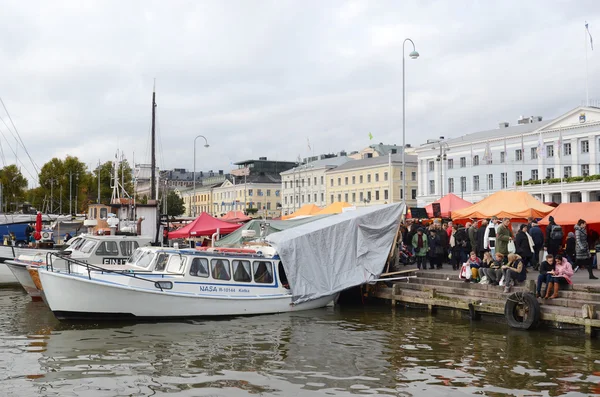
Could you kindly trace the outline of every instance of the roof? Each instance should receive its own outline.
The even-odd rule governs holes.
[[[282,175],[291,174],[300,170],[316,169],[333,167],[334,168],[353,160],[351,158],[344,156],[339,156],[335,157],[319,160],[310,162],[280,173]]]
[[[388,164],[389,160],[388,156],[379,156],[375,157],[357,160],[352,160],[345,163],[331,170],[334,171],[339,171],[374,166]],[[391,159],[392,163],[401,164],[402,162],[402,153],[391,155]],[[412,155],[406,154],[406,163],[417,163],[418,156]]]
[[[380,143],[379,144],[375,144],[369,145],[369,148],[371,148],[375,151],[380,155],[386,155],[390,153],[391,149],[396,149],[400,152],[402,150],[402,146],[395,145],[395,144],[392,145]]]
[[[528,193],[523,191],[498,191],[479,202],[463,209],[452,212],[452,219],[483,219],[495,216],[499,218],[524,219],[531,217],[538,218],[543,217],[555,209],[546,205],[541,202]]]
[[[280,175],[274,174],[258,174],[252,175],[252,174],[245,177],[240,176],[236,178],[236,185],[244,183],[244,181],[247,183],[274,183],[279,184],[281,183],[281,179]]]
[[[238,162],[232,164],[237,165],[246,165],[250,164],[263,162],[266,163],[270,163],[291,164],[295,164],[298,162],[292,161],[281,161],[277,160],[259,159],[248,159],[250,160],[245,160]]]

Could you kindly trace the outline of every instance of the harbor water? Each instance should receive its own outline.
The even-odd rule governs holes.
[[[600,393],[600,342],[568,331],[518,331],[508,329],[506,325],[465,319],[441,313],[433,317],[421,311],[399,309],[394,311],[388,306],[367,306],[324,309],[290,314],[176,322],[133,324],[111,323],[59,323],[42,302],[33,302],[18,288],[2,288],[0,294],[0,396],[139,396],[162,395],[187,396],[330,396],[369,395],[392,396],[454,396],[475,395],[582,396]]]

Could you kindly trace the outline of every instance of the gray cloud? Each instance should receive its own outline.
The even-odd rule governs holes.
[[[130,161],[149,162],[150,103],[153,78],[157,78],[158,127],[160,138],[159,164],[162,168],[193,167],[193,138],[198,134],[207,135],[211,148],[197,147],[198,169],[229,169],[229,162],[261,156],[291,160],[308,154],[307,137],[316,153],[358,149],[369,144],[369,131],[377,142],[401,143],[402,75],[402,40],[411,36],[422,56],[417,60],[406,59],[407,95],[407,141],[415,146],[440,135],[453,136],[495,127],[500,120],[514,123],[520,114],[554,117],[581,104],[585,98],[584,19],[600,40],[600,9],[593,0],[576,2],[546,1],[518,2],[374,1],[271,1],[251,2],[242,0],[225,2],[191,1],[7,2],[0,17],[0,61],[3,66],[0,92],[27,146],[40,165],[54,156],[76,155],[89,164],[112,159],[117,148],[124,150]],[[589,51],[590,96],[598,99],[600,67],[596,53]],[[10,142],[2,141],[7,162],[15,161],[8,148]],[[0,130],[10,136],[1,123]]]

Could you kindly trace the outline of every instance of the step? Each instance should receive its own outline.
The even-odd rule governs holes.
[[[415,277],[417,278],[412,278],[407,281],[403,280],[397,282],[398,284],[411,283],[434,286],[446,286],[459,288],[464,289],[492,290],[496,290],[501,287],[495,285],[487,284],[483,284],[472,282],[467,282],[463,280],[457,278],[443,279],[439,279],[427,278]],[[513,287],[519,290],[524,290],[526,289],[523,284]]]
[[[408,289],[413,290],[419,290],[425,292],[429,292],[435,288],[436,293],[455,295],[461,295],[491,299],[505,300],[507,295],[503,291],[503,287],[492,286],[496,288],[485,289],[465,288],[441,285],[433,286],[427,284],[415,283],[399,283],[399,289],[402,290]],[[521,287],[515,287],[512,291],[525,291],[525,289]]]

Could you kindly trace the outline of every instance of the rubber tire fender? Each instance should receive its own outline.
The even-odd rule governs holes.
[[[504,312],[506,320],[510,327],[518,329],[534,329],[539,323],[541,315],[541,309],[536,297],[533,294],[525,292],[515,292],[510,294],[505,304]],[[528,312],[527,318],[522,319],[518,318],[517,313],[517,309],[521,303]]]

